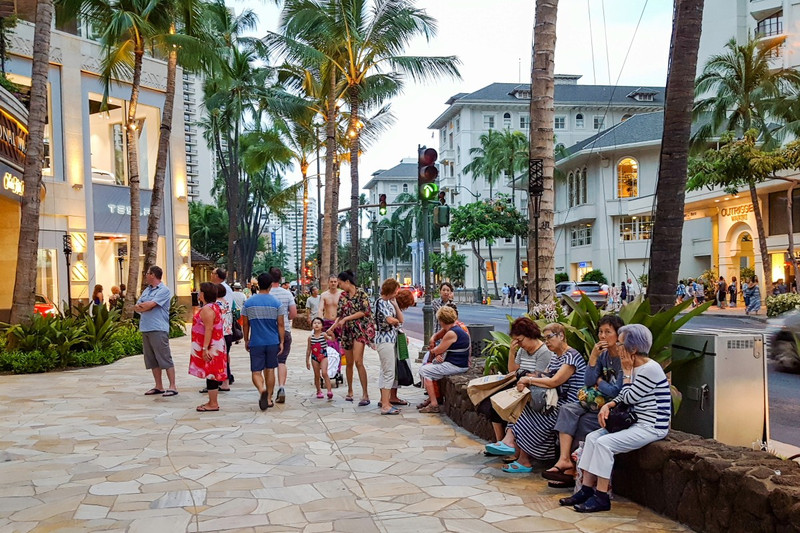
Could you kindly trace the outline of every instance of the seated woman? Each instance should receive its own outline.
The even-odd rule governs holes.
[[[543,333],[547,347],[554,354],[548,367],[548,374],[541,377],[526,376],[519,380],[517,385],[518,391],[527,386],[550,388],[561,387],[557,406],[544,412],[537,412],[528,404],[515,424],[510,424],[503,441],[497,445],[489,445],[486,449],[499,455],[504,453],[508,455],[519,452],[519,459],[503,467],[503,472],[514,473],[528,473],[533,471],[533,461],[552,463],[555,453],[555,435],[553,428],[557,420],[560,407],[566,403],[577,402],[577,392],[584,383],[585,362],[583,356],[566,342],[564,326],[554,322],[544,328]]]
[[[624,324],[621,318],[615,315],[605,315],[598,322],[598,341],[591,351],[585,375],[584,388],[578,392],[578,403],[568,403],[561,407],[554,429],[559,433],[560,456],[554,467],[542,473],[542,477],[562,485],[550,485],[556,488],[563,488],[574,486],[575,468],[571,458],[573,444],[584,440],[588,434],[600,428],[596,413],[604,404],[617,396],[622,386],[623,375],[617,347],[618,331]]]
[[[421,404],[420,413],[439,413],[439,406],[434,381],[447,376],[468,371],[471,342],[468,333],[462,328],[456,324],[457,314],[454,308],[444,306],[437,313],[437,319],[441,328],[445,332],[439,344],[429,352],[434,358],[431,364],[424,365],[420,370],[420,375],[430,398]]]
[[[531,374],[541,374],[547,372],[553,354],[544,342],[538,325],[526,315],[515,320],[510,327],[511,344],[509,348],[508,371],[517,373],[518,378]],[[490,398],[486,398],[477,406],[477,411],[485,415],[491,420],[497,442],[495,446],[504,438],[505,434],[506,423],[496,412],[492,406]],[[487,455],[495,455],[490,449],[487,445]]]
[[[615,454],[629,452],[666,437],[669,429],[671,414],[671,397],[669,383],[661,366],[647,356],[652,345],[652,334],[645,326],[638,324],[622,326],[619,331],[620,359],[624,377],[623,388],[615,399],[603,405],[598,414],[598,420],[602,428],[591,433],[587,438],[578,466],[583,472],[583,487],[571,497],[560,499],[560,505],[573,505],[577,512],[593,512],[610,510],[608,490]],[[610,409],[623,402],[632,406],[638,420],[628,428],[611,434],[605,428]]]

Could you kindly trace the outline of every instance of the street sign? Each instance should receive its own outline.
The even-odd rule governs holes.
[[[578,268],[586,268],[587,266],[587,262],[579,262],[578,266],[580,267]]]

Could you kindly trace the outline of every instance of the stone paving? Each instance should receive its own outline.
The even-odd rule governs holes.
[[[181,394],[172,398],[143,396],[153,383],[139,356],[127,358],[110,366],[38,375],[0,377],[0,531],[124,531],[153,533],[187,531],[421,532],[624,531],[683,531],[687,529],[635,504],[617,498],[610,513],[584,516],[557,505],[564,492],[549,489],[539,475],[515,475],[500,473],[498,461],[482,456],[483,444],[440,415],[419,415],[412,406],[400,416],[378,416],[378,389],[372,388],[372,405],[361,408],[344,400],[345,387],[336,388],[334,401],[316,399],[304,359],[306,333],[297,331],[291,357],[287,403],[265,412],[258,411],[257,395],[249,381],[248,360],[242,345],[233,347],[235,381],[232,392],[220,394],[221,412],[197,413],[194,407],[206,400],[197,392],[204,383],[187,375],[189,338],[172,340]],[[371,387],[375,387],[378,364],[376,352],[367,351]],[[400,394],[413,404],[423,399],[421,389],[408,388]]]

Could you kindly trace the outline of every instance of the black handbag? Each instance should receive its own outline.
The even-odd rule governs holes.
[[[414,381],[412,372],[407,360],[396,360],[396,378],[399,386],[409,386],[413,385]]]
[[[624,403],[620,403],[611,408],[607,418],[605,428],[608,432],[613,433],[630,428],[638,419],[636,414],[633,409],[633,406]]]
[[[243,339],[243,331],[242,327],[238,322],[234,320],[232,324],[232,341],[237,342]]]

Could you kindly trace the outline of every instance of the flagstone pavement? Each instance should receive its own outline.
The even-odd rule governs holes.
[[[154,533],[188,531],[420,532],[625,531],[688,531],[684,527],[618,497],[611,512],[586,516],[558,506],[558,499],[566,493],[548,488],[540,476],[502,474],[498,461],[482,456],[483,443],[439,415],[420,415],[412,406],[423,398],[421,389],[403,389],[400,394],[412,404],[399,416],[378,416],[377,354],[369,349],[366,356],[373,404],[363,408],[344,400],[346,388],[338,387],[333,401],[315,399],[310,375],[303,362],[307,332],[295,331],[286,404],[260,412],[256,393],[249,381],[247,356],[242,344],[233,348],[235,382],[232,392],[220,394],[220,413],[197,413],[194,408],[205,400],[198,392],[204,383],[188,375],[189,337],[172,340],[180,394],[171,398],[144,396],[153,381],[140,356],[130,357],[109,366],[45,374],[0,377],[0,531],[121,531]]]

